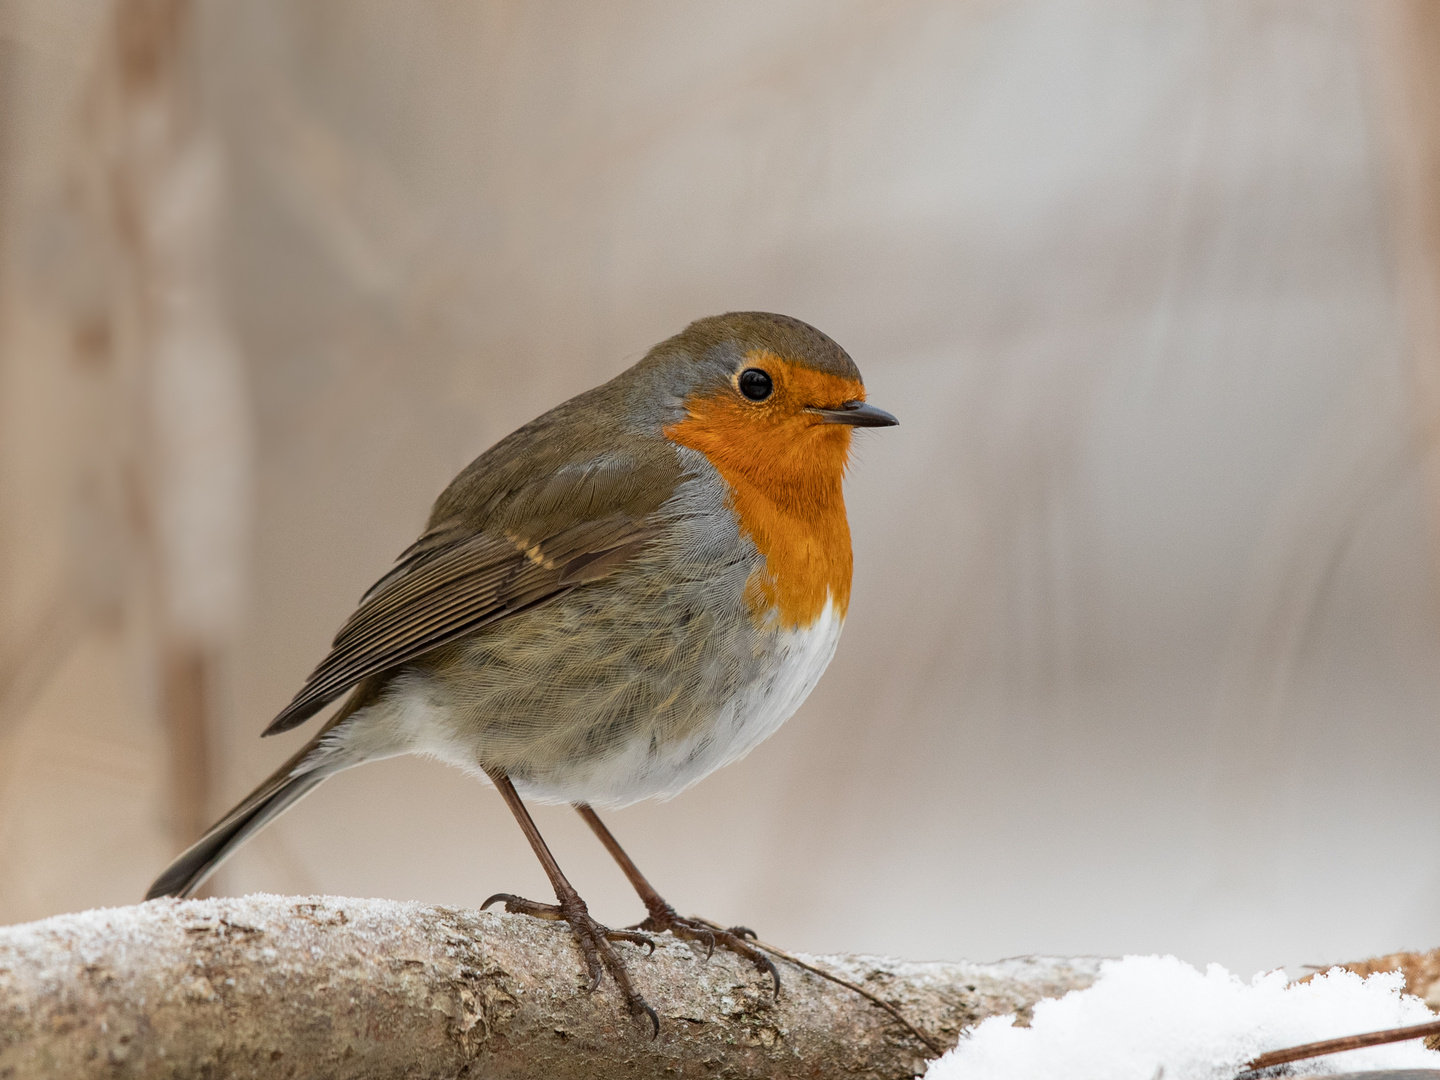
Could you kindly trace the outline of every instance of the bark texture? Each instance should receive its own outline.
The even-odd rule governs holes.
[[[567,926],[524,917],[374,900],[261,896],[236,899],[157,901],[0,929],[0,1078],[338,1077],[667,1078],[681,1077],[902,1078],[924,1072],[926,1050],[886,1014],[851,991],[782,962],[783,993],[773,1000],[768,978],[734,956],[661,937],[654,955],[622,944],[636,984],[661,1016],[660,1036],[626,1013],[608,979],[591,995],[582,982],[580,957]],[[1092,983],[1098,960],[1020,958],[991,963],[911,963],[873,957],[806,957],[899,1006],[912,1023],[947,1046],[982,1017],[1015,1011],[1024,1019],[1035,1001]]]

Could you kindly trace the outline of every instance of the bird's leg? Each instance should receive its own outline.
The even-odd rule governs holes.
[[[648,935],[634,930],[612,930],[600,924],[590,916],[583,900],[563,874],[509,778],[503,771],[486,769],[487,773],[503,796],[550,880],[556,894],[557,904],[543,904],[510,894],[496,894],[485,901],[481,909],[503,900],[506,911],[568,922],[577,938],[591,982],[590,991],[598,987],[604,970],[609,969],[633,1016],[648,1016],[658,1037],[659,1021],[655,1011],[634,988],[625,967],[611,943],[617,940],[646,945],[653,951],[654,946]]]
[[[678,937],[704,943],[709,956],[717,946],[742,956],[772,978],[775,996],[779,996],[780,980],[778,971],[767,955],[744,939],[755,937],[754,932],[742,927],[733,927],[728,930],[714,928],[697,919],[683,917],[655,890],[589,805],[577,802],[575,808],[619,865],[647,908],[648,918],[632,929],[659,933],[668,930]]]

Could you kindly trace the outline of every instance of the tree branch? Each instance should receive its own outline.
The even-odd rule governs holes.
[[[374,900],[253,896],[240,899],[153,902],[133,907],[88,912],[0,930],[0,1078],[345,1077],[645,1078],[650,1077],[908,1077],[924,1070],[925,1049],[884,1011],[841,986],[782,963],[783,995],[773,1000],[768,979],[736,957],[661,937],[654,955],[623,945],[633,978],[662,1019],[659,1039],[626,1013],[608,980],[592,995],[582,985],[581,963],[568,926],[525,917]],[[1099,961],[1020,958],[991,964],[906,962],[853,956],[806,959],[897,1005],[912,1024],[948,1047],[979,1018],[1016,1010],[1024,1017],[1037,1000],[1092,983]]]

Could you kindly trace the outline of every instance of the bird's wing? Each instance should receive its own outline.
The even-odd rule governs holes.
[[[537,606],[613,573],[657,535],[656,508],[675,486],[673,476],[657,492],[653,469],[639,468],[641,484],[613,459],[583,464],[549,475],[531,491],[514,491],[478,525],[458,515],[435,523],[400,559],[397,566],[368,592],[336,637],[331,650],[291,702],[264,731],[265,736],[294,728],[361,680],[396,667],[503,618]]]

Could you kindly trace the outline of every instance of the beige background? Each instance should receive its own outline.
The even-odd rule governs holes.
[[[117,90],[112,4],[0,0],[0,255],[0,922],[137,899],[179,842],[161,704],[166,651],[188,640],[210,661],[208,815],[221,814],[305,737],[258,740],[364,589],[411,539],[449,476],[514,425],[612,374],[696,316],[752,307],[811,320],[845,345],[901,428],[864,435],[848,494],[857,561],[851,619],[830,672],[796,718],[755,754],[675,800],[613,813],[610,825],[672,902],[801,950],[879,950],[917,958],[1162,951],[1251,971],[1440,944],[1440,599],[1429,432],[1434,396],[1433,118],[1424,112],[1425,4],[940,2],[405,4],[231,0],[189,4],[162,85]],[[229,863],[216,889],[392,896],[468,905],[499,889],[545,897],[544,878],[496,794],[432,762],[372,765],[332,780]],[[537,821],[600,918],[628,923],[642,912],[575,815],[543,807]],[[143,196],[138,241],[110,202],[120,177]],[[179,135],[148,142],[153,115]]]

